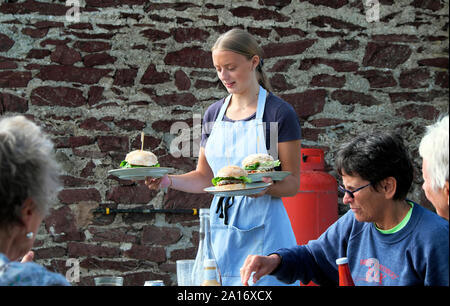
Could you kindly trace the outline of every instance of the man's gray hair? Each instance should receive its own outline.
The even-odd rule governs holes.
[[[420,156],[426,161],[427,169],[431,179],[431,185],[432,189],[444,188],[445,182],[449,180],[449,115],[447,115],[435,123],[427,127],[425,135],[422,139],[419,148]]]
[[[57,195],[61,188],[61,184],[59,178],[60,170],[59,166],[54,157],[54,147],[53,143],[50,139],[36,124],[22,116],[13,116],[0,118],[0,227],[11,225],[20,221],[20,209],[23,203],[27,198],[31,198],[36,204],[40,214],[46,216],[51,205],[55,203]]]

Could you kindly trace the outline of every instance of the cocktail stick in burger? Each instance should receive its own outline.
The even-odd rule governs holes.
[[[147,151],[140,150],[136,150],[127,154],[124,161],[121,162],[120,167],[124,168],[145,167],[160,167],[160,165],[156,156],[156,155],[151,152]]]
[[[246,183],[251,183],[251,180],[247,177],[248,175],[247,171],[238,166],[226,166],[219,170],[216,177],[212,178],[212,182],[216,190],[229,190],[242,189],[246,187]]]
[[[246,157],[242,162],[242,167],[249,173],[253,173],[270,172],[276,170],[273,168],[280,166],[280,160],[275,160],[271,155],[260,153],[252,154]]]

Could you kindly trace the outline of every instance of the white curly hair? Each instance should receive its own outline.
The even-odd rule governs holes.
[[[427,161],[427,170],[431,179],[431,188],[434,190],[444,187],[446,181],[449,181],[449,115],[446,115],[435,123],[429,126],[427,126],[425,134],[421,141],[419,148],[419,153],[422,158]]]
[[[14,223],[20,222],[20,209],[24,201],[28,198],[32,198],[42,216],[46,216],[51,205],[55,203],[58,192],[61,190],[61,183],[59,179],[60,168],[54,157],[54,145],[50,138],[34,123],[23,116],[14,116],[4,117],[0,119],[0,226],[8,226]]]

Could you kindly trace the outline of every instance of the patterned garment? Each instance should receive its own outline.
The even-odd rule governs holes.
[[[22,263],[14,261],[10,261],[5,255],[0,253],[0,286],[70,286],[70,284],[63,275],[51,272],[47,270],[42,266],[33,262]]]

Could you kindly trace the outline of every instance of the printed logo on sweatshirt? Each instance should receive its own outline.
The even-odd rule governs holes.
[[[377,283],[380,285],[382,285],[383,280],[387,278],[394,280],[398,279],[399,276],[387,267],[379,263],[379,260],[375,258],[370,258],[366,259],[360,259],[360,265],[368,268],[363,278],[358,278],[359,281],[364,281],[370,283]]]

